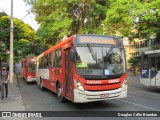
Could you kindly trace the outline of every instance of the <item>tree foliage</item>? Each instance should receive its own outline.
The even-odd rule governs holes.
[[[34,12],[36,16],[36,20],[40,24],[40,28],[38,31],[41,40],[43,40],[43,43],[47,43],[46,46],[47,47],[54,44],[61,38],[65,35],[69,36],[73,34],[86,33],[91,33],[115,35],[115,34],[120,33],[122,36],[126,36],[133,40],[133,38],[142,38],[149,40],[151,36],[157,36],[156,39],[159,43],[160,39],[157,34],[160,29],[160,5],[159,0],[23,0],[32,6],[32,12]]]
[[[38,35],[39,33],[41,39],[45,41],[47,44],[52,45],[54,44],[60,39],[64,36],[69,36],[73,34],[88,33],[103,33],[102,24],[105,17],[106,12],[107,8],[107,1],[105,0],[55,0],[24,0],[27,1],[31,6],[32,4],[32,10],[36,15],[36,19],[40,25],[40,29],[38,31]]]
[[[9,16],[4,12],[0,12],[0,17],[5,16]]]
[[[133,57],[131,58],[130,58],[128,62],[131,63],[131,67],[133,67],[133,68],[137,66],[139,63],[140,65],[140,60],[138,58],[134,57]]]
[[[160,5],[159,0],[111,0],[112,2],[109,7],[108,12],[107,10],[105,22],[106,32],[111,33],[119,32],[123,35],[127,35],[133,37],[137,37],[141,38],[150,39],[150,36],[156,36],[160,28]],[[137,33],[135,35],[135,31],[132,30],[136,30]]]
[[[19,60],[23,57],[24,57],[32,52],[35,54],[37,54],[38,51],[37,48],[31,49],[33,48],[32,46],[37,44],[37,47],[40,42],[37,33],[27,24],[26,24],[22,21],[16,18],[15,18],[13,23],[14,23],[13,44],[14,42],[14,60],[15,62]],[[6,51],[9,51],[10,45],[10,17],[5,15],[3,16],[1,16],[0,19],[0,40],[1,44],[0,49],[0,59],[4,61],[6,61],[7,57]]]
[[[136,74],[136,68],[140,63],[140,59],[139,59],[135,57],[131,57],[128,62],[129,64],[130,62],[131,66],[130,70],[134,70],[131,72],[133,72],[135,76]]]

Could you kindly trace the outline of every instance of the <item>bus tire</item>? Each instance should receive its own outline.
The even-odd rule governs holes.
[[[57,97],[62,104],[65,100],[65,99],[62,95],[62,88],[60,84],[61,83],[58,83],[57,88]]]
[[[43,82],[40,78],[40,88],[43,92],[45,89],[43,85]]]

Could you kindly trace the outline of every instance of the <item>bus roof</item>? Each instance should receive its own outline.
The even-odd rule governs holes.
[[[39,58],[49,53],[53,50],[63,45],[64,44],[65,44],[71,40],[75,35],[73,35],[69,37],[64,40],[60,40],[62,41],[58,43],[55,45],[54,45],[50,48],[43,52],[39,55],[36,57]]]
[[[96,34],[75,34],[71,36],[63,40],[64,39],[60,40],[62,41],[48,49],[36,57],[38,57],[39,58],[49,53],[55,49],[63,45],[72,40],[73,40],[74,37],[79,36],[97,36],[110,37],[115,39],[119,39],[119,38],[115,36],[111,36]]]

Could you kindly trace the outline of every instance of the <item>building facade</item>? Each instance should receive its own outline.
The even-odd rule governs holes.
[[[131,66],[129,62],[127,62],[131,59],[129,58],[135,57],[139,59],[140,59],[140,57],[141,53],[146,51],[151,50],[154,40],[148,40],[135,38],[133,42],[129,42],[128,38],[124,37],[126,38],[123,38],[123,41],[125,49],[126,54],[127,68],[129,72],[131,68]],[[140,70],[140,66],[137,66],[137,72],[141,71]]]

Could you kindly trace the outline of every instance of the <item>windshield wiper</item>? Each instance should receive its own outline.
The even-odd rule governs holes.
[[[91,53],[93,60],[95,60],[97,64],[97,52],[94,53],[93,49],[92,49],[92,47],[90,46],[90,44],[87,44],[87,47],[88,47],[89,51]],[[96,53],[96,54],[95,54]]]
[[[107,48],[106,51],[106,55],[108,58],[109,55],[109,53],[110,55],[113,49],[113,47],[112,45],[108,52],[107,53]]]

